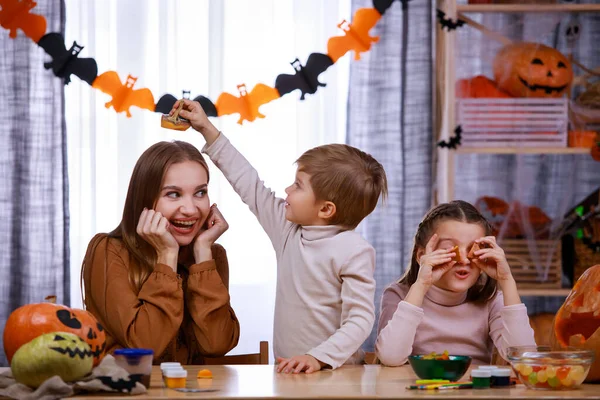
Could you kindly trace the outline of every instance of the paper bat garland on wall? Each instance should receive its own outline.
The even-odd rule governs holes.
[[[111,100],[104,105],[107,108],[113,107],[117,113],[125,112],[128,118],[132,117],[128,107],[135,106],[153,111],[155,110],[154,98],[150,90],[146,88],[133,90],[137,78],[128,75],[125,84],[122,84],[117,72],[113,71],[108,71],[97,77],[91,87],[99,89],[103,92],[112,96]]]
[[[229,93],[222,93],[215,104],[218,116],[239,113],[240,117],[237,124],[243,124],[243,120],[253,121],[257,118],[264,118],[265,116],[258,111],[260,106],[280,97],[279,93],[276,89],[260,83],[254,87],[250,93],[247,92],[245,84],[237,85],[240,96],[237,97]]]
[[[355,54],[354,60],[360,60],[360,53],[370,50],[371,44],[379,40],[378,36],[371,37],[369,34],[370,29],[373,28],[381,17],[381,15],[375,8],[363,8],[356,11],[354,18],[350,24],[344,20],[337,26],[345,32],[345,36],[336,36],[329,39],[327,46],[328,54],[334,63],[349,50],[354,50]]]
[[[168,114],[172,110],[173,106],[178,99],[174,96],[170,94],[164,94],[158,101],[155,108],[155,112],[159,112],[164,114]],[[217,111],[215,106],[210,99],[204,96],[199,95],[192,100],[199,102],[208,117],[217,117]],[[190,91],[183,90],[183,99],[190,99]]]
[[[43,16],[29,13],[34,7],[38,4],[31,0],[0,0],[0,25],[9,31],[9,37],[13,39],[17,37],[17,29],[21,29],[25,35],[37,43],[46,31],[46,20]]]
[[[459,146],[461,145],[462,133],[462,129],[461,125],[457,125],[457,126],[454,131],[455,135],[451,137],[450,137],[448,141],[439,141],[436,145],[441,148],[446,148],[455,149]]]
[[[239,113],[238,124],[266,117],[259,110],[260,106],[295,90],[301,90],[300,100],[304,100],[307,94],[313,94],[326,84],[319,81],[319,75],[325,71],[347,52],[353,50],[355,60],[359,60],[362,53],[370,50],[372,44],[379,40],[379,36],[370,36],[369,32],[395,0],[373,0],[373,8],[361,8],[356,11],[351,22],[342,21],[338,26],[344,31],[344,35],[330,38],[327,44],[327,54],[311,53],[303,66],[297,57],[291,64],[295,71],[295,74],[281,74],[277,76],[274,87],[259,83],[248,93],[245,85],[238,85],[239,97],[225,92],[220,95],[215,103],[205,96],[196,96],[193,100],[199,102],[208,116],[213,117]],[[177,98],[171,94],[164,94],[154,105],[154,96],[148,88],[132,89],[138,79],[129,75],[123,84],[116,71],[108,71],[98,76],[97,62],[92,58],[78,58],[79,54],[84,47],[75,41],[68,50],[65,44],[63,36],[54,32],[46,34],[46,18],[29,12],[38,4],[32,0],[0,0],[0,25],[9,30],[9,37],[16,38],[18,28],[38,44],[46,53],[52,57],[52,61],[43,63],[46,69],[51,69],[56,76],[63,78],[66,85],[71,81],[71,75],[75,75],[95,88],[111,96],[111,100],[105,103],[106,109],[111,107],[118,113],[125,113],[127,117],[132,117],[129,108],[133,106],[165,114],[170,111]],[[189,98],[189,91],[184,91],[184,98]],[[403,4],[409,0],[402,0]]]
[[[442,31],[445,27],[446,28],[448,32],[454,30],[462,26],[466,23],[465,22],[464,20],[458,19],[454,21],[450,18],[446,16],[445,12],[439,9],[437,9],[437,11],[436,15],[439,22],[442,28]]]
[[[50,33],[43,36],[38,43],[53,60],[50,62],[43,63],[46,70],[51,68],[56,76],[64,78],[65,85],[70,83],[70,75],[74,74],[84,81],[91,85],[97,76],[98,70],[96,62],[93,58],[78,58],[78,54],[84,48],[75,41],[69,50],[66,49],[62,35],[58,33]]]
[[[318,76],[334,63],[329,56],[321,53],[312,53],[308,58],[305,66],[302,66],[299,60],[295,59],[291,64],[296,71],[295,75],[281,74],[276,78],[275,87],[281,96],[297,89],[301,90],[301,95],[300,100],[304,100],[306,94],[313,94],[317,91],[318,87],[324,87],[327,85],[318,81]]]

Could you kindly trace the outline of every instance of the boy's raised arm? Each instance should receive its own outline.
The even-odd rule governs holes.
[[[209,120],[198,102],[184,99],[184,108],[178,115],[189,120],[193,128],[200,132],[207,142],[202,151],[208,155],[214,163],[222,172],[233,188],[243,201],[257,217],[259,222],[271,240],[275,249],[279,250],[282,238],[282,234],[288,222],[285,218],[285,203],[283,199],[276,197],[274,192],[267,188],[260,179],[257,172],[245,158]],[[175,111],[179,105],[179,101],[174,104],[171,113]]]

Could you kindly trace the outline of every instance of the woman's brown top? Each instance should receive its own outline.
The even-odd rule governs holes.
[[[158,263],[138,293],[130,283],[128,270],[130,264],[135,262],[121,240],[113,238],[104,238],[97,245],[92,260],[85,261],[91,264],[84,269],[83,277],[87,295],[85,301],[87,310],[91,312],[106,329],[107,353],[121,347],[138,348],[148,348],[154,350],[154,365],[166,361],[177,361],[184,365],[204,363],[204,357],[222,356],[237,345],[240,331],[239,323],[231,306],[228,290],[228,263],[225,249],[216,243],[212,248],[213,260],[189,266],[179,265],[176,274],[169,266]]]

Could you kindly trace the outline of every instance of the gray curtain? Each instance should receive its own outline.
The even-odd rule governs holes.
[[[44,51],[20,31],[16,39],[10,39],[6,30],[0,28],[0,120],[0,188],[0,298],[0,326],[4,327],[8,315],[15,309],[24,304],[43,301],[46,295],[56,295],[59,302],[69,304],[69,250],[68,230],[69,222],[65,122],[64,118],[63,81],[44,68],[44,62],[50,60]],[[64,34],[64,4],[62,0],[39,1],[32,13],[43,15],[47,20],[47,32],[59,32]],[[0,353],[0,366],[8,366],[3,349]]]
[[[378,318],[381,295],[387,285],[399,278],[409,261],[412,241],[418,224],[431,204],[432,176],[431,158],[432,142],[431,86],[432,82],[432,44],[431,3],[426,1],[408,1],[408,9],[403,10],[403,2],[395,1],[372,30],[370,35],[380,35],[380,40],[372,46],[370,52],[361,54],[361,61],[351,62],[348,108],[347,142],[373,155],[385,167],[389,189],[389,197],[385,205],[379,205],[371,216],[363,221],[358,229],[375,248],[377,253],[377,263],[375,272],[377,287],[375,300]],[[353,13],[360,8],[373,6],[371,0],[352,0]],[[372,333],[364,346],[365,350],[372,351],[376,337],[376,323]]]
[[[484,195],[498,197],[507,201],[518,201],[523,204],[540,207],[553,221],[560,222],[564,214],[600,186],[600,163],[593,160],[589,154],[575,155],[472,155],[461,154],[456,157],[456,170],[460,177],[455,183],[455,197],[471,202]],[[515,41],[521,40],[542,43],[556,48],[565,54],[572,53],[574,58],[590,68],[595,68],[600,65],[600,52],[597,47],[600,37],[600,15],[596,13],[545,13],[526,14],[504,14],[468,15],[489,28]],[[501,45],[467,26],[458,30],[456,55],[460,61],[456,63],[458,79],[483,74],[493,79],[491,67],[494,55]],[[536,298],[523,298],[530,315],[541,312],[557,312],[565,297],[540,297]],[[580,27],[578,39],[567,34],[567,29],[577,23]],[[575,76],[583,73],[579,68],[574,67]],[[572,284],[563,278],[565,284]],[[581,90],[576,90],[574,96]]]

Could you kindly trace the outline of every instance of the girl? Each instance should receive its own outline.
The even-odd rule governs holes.
[[[199,151],[193,145],[183,142],[159,142],[145,151],[136,164],[130,182],[121,222],[111,233],[95,235],[89,244],[82,268],[86,307],[106,329],[108,353],[119,347],[153,348],[155,365],[163,361],[178,361],[183,364],[202,364],[204,356],[222,356],[237,345],[239,334],[239,324],[229,301],[228,286],[228,264],[225,250],[214,242],[227,230],[228,225],[216,206],[210,206],[207,189],[209,178],[208,166]]]
[[[388,287],[383,294],[376,346],[377,356],[384,365],[396,366],[404,364],[410,354],[425,354],[447,350],[452,354],[472,356],[473,363],[490,363],[494,344],[504,358],[506,347],[522,345],[535,345],[525,305],[521,303],[515,282],[503,251],[491,235],[492,228],[482,215],[469,203],[462,201],[454,201],[432,208],[419,225],[415,238],[410,267],[402,278]]]

